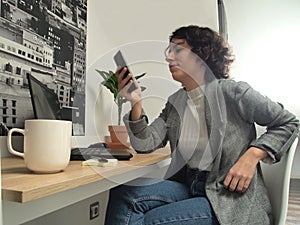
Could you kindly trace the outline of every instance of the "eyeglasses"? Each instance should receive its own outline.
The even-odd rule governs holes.
[[[165,54],[165,58],[166,57],[170,54],[172,53],[176,55],[177,55],[184,51],[185,50],[189,50],[190,52],[190,49],[189,49],[177,44],[171,43],[166,49],[164,53]]]

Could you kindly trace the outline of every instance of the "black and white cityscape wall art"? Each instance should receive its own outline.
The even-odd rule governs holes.
[[[28,85],[27,75],[30,74],[36,78],[57,94],[61,108],[71,112],[73,124],[73,135],[84,135],[85,131],[85,89],[86,67],[86,45],[87,23],[87,0],[1,0],[0,33],[0,135],[6,135],[9,129],[14,127],[23,128],[25,120],[35,118],[34,115]]]

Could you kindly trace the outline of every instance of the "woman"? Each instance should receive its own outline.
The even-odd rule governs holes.
[[[123,118],[129,132],[132,147],[138,152],[150,152],[165,145],[169,142],[172,153],[172,160],[166,175],[166,180],[158,181],[148,185],[132,186],[123,185],[111,190],[106,217],[106,225],[137,224],[170,224],[174,225],[181,224],[193,225],[208,224],[228,224],[232,225],[253,224],[272,224],[271,207],[264,184],[259,164],[260,160],[271,163],[280,161],[281,156],[286,152],[298,133],[299,125],[297,118],[280,105],[261,95],[244,82],[236,82],[229,79],[229,67],[233,61],[233,57],[227,44],[218,34],[210,29],[196,26],[189,26],[176,29],[170,37],[170,44],[166,52],[166,57],[173,79],[181,83],[182,88],[169,97],[165,107],[157,119],[149,125],[145,114],[142,108],[141,93],[140,88],[132,92],[127,91],[132,82],[127,83],[131,76],[122,79],[126,69],[117,72],[121,94],[131,102],[132,111]],[[255,123],[267,127],[266,132],[259,137],[256,136]]]

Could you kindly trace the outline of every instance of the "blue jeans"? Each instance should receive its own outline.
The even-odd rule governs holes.
[[[199,225],[218,224],[218,223],[210,204],[206,197],[204,188],[206,178],[200,177],[191,174],[185,183],[179,183],[174,181],[164,180],[155,180],[151,179],[151,183],[145,183],[145,180],[136,180],[134,185],[121,185],[111,190],[105,220],[105,225],[158,225],[162,224],[167,225]]]

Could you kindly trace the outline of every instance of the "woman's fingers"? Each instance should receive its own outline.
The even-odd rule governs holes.
[[[118,79],[118,90],[120,91],[124,88],[126,87],[124,86],[128,86],[127,89],[129,88],[128,84],[132,82],[129,80],[133,77],[131,75],[129,72],[126,76],[126,74],[128,71],[128,70],[125,66],[122,70],[121,68],[117,70],[116,75]]]

